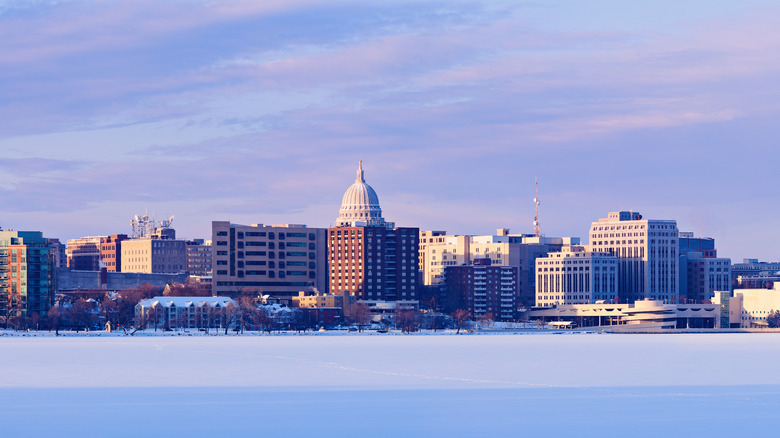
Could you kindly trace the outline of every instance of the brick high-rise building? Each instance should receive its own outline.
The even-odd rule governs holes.
[[[101,259],[108,272],[121,272],[121,245],[122,241],[128,240],[128,236],[124,234],[114,234],[101,239],[100,248],[100,253]]]
[[[419,228],[395,227],[394,223],[384,221],[377,194],[372,187],[366,184],[361,162],[358,167],[356,182],[345,191],[336,225],[328,230],[328,248],[330,279],[329,285],[331,293],[349,293],[361,300],[383,300],[390,301],[418,299],[419,274],[418,268],[419,246]]]
[[[495,320],[511,320],[515,318],[518,309],[519,276],[517,267],[511,266],[492,266],[489,258],[474,259],[473,265],[445,266],[445,287],[450,306],[470,311],[475,318],[488,317]]]

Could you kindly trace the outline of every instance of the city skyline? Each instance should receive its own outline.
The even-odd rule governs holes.
[[[213,219],[248,224],[300,223],[325,228],[336,218],[342,194],[353,180],[358,159],[364,160],[367,181],[377,190],[386,217],[400,225],[443,230],[457,234],[491,234],[496,228],[509,227],[513,233],[532,233],[534,178],[540,178],[541,226],[545,235],[586,237],[589,224],[609,211],[636,210],[649,219],[675,219],[681,230],[715,238],[720,257],[776,260],[778,208],[767,202],[768,187],[777,182],[772,166],[778,135],[775,131],[779,34],[774,25],[780,12],[771,2],[657,2],[652,5],[626,5],[610,0],[587,5],[564,1],[537,4],[446,2],[340,3],[301,1],[257,4],[243,2],[197,3],[0,3],[0,112],[5,122],[0,128],[0,193],[6,201],[0,219],[2,228],[43,231],[45,236],[66,239],[90,235],[127,233],[131,217],[148,209],[160,218],[175,214],[177,234],[189,238],[208,237]]]

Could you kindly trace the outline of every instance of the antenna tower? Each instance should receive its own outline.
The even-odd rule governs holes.
[[[533,224],[534,226],[534,235],[537,237],[541,237],[541,229],[539,223],[539,205],[540,205],[538,193],[538,178],[535,178],[536,193],[534,198],[535,210],[535,215]]]

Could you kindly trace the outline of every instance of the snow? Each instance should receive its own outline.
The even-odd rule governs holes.
[[[0,436],[191,436],[214,435],[351,436],[465,436],[546,434],[654,436],[704,435],[721,436],[771,430],[780,402],[780,375],[776,368],[780,354],[780,334],[682,334],[642,335],[565,333],[557,334],[392,336],[388,335],[183,336],[1,337]]]

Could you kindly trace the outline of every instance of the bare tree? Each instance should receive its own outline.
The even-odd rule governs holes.
[[[50,330],[53,328],[55,331],[55,336],[59,336],[59,330],[61,326],[64,316],[63,309],[58,306],[50,308],[47,314],[46,319]]]
[[[161,295],[163,291],[163,287],[153,285],[149,283],[142,283],[136,290],[142,294],[142,299],[146,299]]]
[[[767,319],[767,323],[769,328],[779,328],[780,326],[780,311],[772,310],[770,310],[770,311],[766,319]]]
[[[254,315],[254,323],[258,328],[258,330],[265,331],[271,333],[275,325],[275,321],[271,316],[269,311],[264,308],[260,308]]]
[[[395,318],[396,326],[401,329],[402,333],[409,333],[413,332],[417,330],[419,326],[418,321],[418,312],[411,310],[405,309],[407,310],[398,309],[395,314]]]
[[[362,332],[363,327],[369,323],[371,319],[371,314],[369,309],[367,305],[363,303],[356,302],[347,308],[346,316],[349,322],[358,326],[358,332]]]
[[[243,335],[244,330],[247,325],[251,326],[254,319],[254,315],[258,312],[258,308],[254,297],[250,295],[243,295],[238,298],[238,307],[241,313],[240,324],[240,330]]]
[[[82,298],[74,302],[68,310],[66,314],[70,324],[77,329],[77,333],[82,327],[86,332],[97,323],[97,316],[93,302],[92,302]]]
[[[238,324],[240,325],[242,320],[242,309],[237,305],[231,302],[224,308],[225,322],[224,334],[227,335],[229,329],[231,325]]]
[[[456,309],[452,314],[453,321],[457,329],[458,335],[461,329],[467,327],[469,322],[471,318],[471,313],[464,309]]]
[[[211,290],[208,285],[200,283],[186,284],[178,283],[174,283],[167,286],[166,287],[163,293],[164,296],[191,296],[204,297],[211,296]]]

